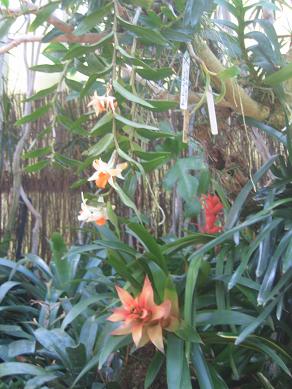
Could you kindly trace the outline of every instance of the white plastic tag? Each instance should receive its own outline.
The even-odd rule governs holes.
[[[189,81],[190,61],[190,57],[188,51],[186,51],[183,56],[182,68],[181,83],[180,104],[180,109],[185,110],[188,108],[188,97]]]
[[[212,89],[210,84],[206,93],[207,103],[209,116],[210,126],[211,131],[212,135],[218,135],[218,128],[216,115],[215,108],[214,99]]]

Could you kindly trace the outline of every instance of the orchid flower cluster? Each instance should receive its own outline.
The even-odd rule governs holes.
[[[140,294],[134,298],[123,288],[116,286],[117,293],[122,303],[122,307],[115,308],[112,315],[106,319],[113,322],[123,322],[122,325],[112,332],[112,335],[120,335],[131,334],[134,342],[137,348],[142,347],[150,341],[162,352],[164,352],[163,335],[163,329],[173,332],[179,328],[179,313],[175,303],[168,299],[164,300],[162,304],[158,305],[154,303],[154,292],[149,278],[146,275],[143,288]]]
[[[128,167],[127,163],[116,164],[116,152],[114,151],[109,161],[105,162],[100,159],[94,160],[92,165],[95,170],[91,177],[88,178],[88,181],[95,181],[96,187],[99,189],[105,189],[108,184],[115,188],[114,179],[117,178],[123,179],[122,171]],[[98,197],[98,206],[91,206],[87,205],[87,201],[82,192],[82,197],[81,210],[78,217],[78,221],[89,222],[94,222],[100,226],[104,225],[108,219],[108,212],[102,196]],[[95,92],[88,106],[93,106],[97,117],[98,117],[100,113],[110,110],[115,111],[116,103],[114,97],[107,94],[103,96],[98,96],[96,92]]]

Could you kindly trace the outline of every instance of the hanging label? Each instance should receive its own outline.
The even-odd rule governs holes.
[[[209,117],[211,133],[214,135],[218,135],[218,128],[216,115],[215,108],[214,99],[212,89],[210,84],[206,93],[207,102]]]
[[[186,51],[183,56],[182,68],[181,83],[180,104],[180,108],[185,111],[188,107],[188,97],[189,81],[190,61],[190,57],[188,51]]]

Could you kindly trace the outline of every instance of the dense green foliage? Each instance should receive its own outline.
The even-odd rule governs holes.
[[[291,194],[292,154],[290,110],[283,82],[291,76],[290,69],[280,51],[281,45],[272,24],[260,19],[261,31],[245,32],[247,25],[252,23],[249,12],[259,13],[270,1],[247,5],[240,0],[224,1],[205,1],[177,0],[170,4],[148,0],[110,1],[91,1],[65,0],[51,2],[37,10],[36,17],[29,25],[30,32],[49,24],[42,41],[48,43],[44,53],[51,63],[34,65],[33,72],[60,73],[59,83],[30,97],[27,101],[49,95],[53,97],[48,104],[21,118],[15,123],[20,127],[33,122],[50,110],[53,118],[48,131],[52,131],[51,147],[27,151],[24,158],[38,161],[25,168],[28,173],[35,173],[48,166],[60,166],[79,172],[80,178],[74,187],[85,185],[91,172],[90,165],[98,158],[108,162],[112,153],[119,162],[127,162],[124,181],[113,180],[110,191],[99,185],[97,195],[92,195],[93,187],[88,184],[85,196],[91,207],[105,207],[109,222],[102,226],[91,225],[84,233],[93,238],[88,244],[67,248],[61,236],[56,233],[51,239],[51,260],[49,265],[36,255],[29,254],[17,262],[4,258],[0,259],[0,375],[2,388],[84,388],[95,389],[119,387],[119,377],[128,357],[135,349],[130,335],[112,336],[111,332],[116,326],[106,320],[114,307],[119,306],[114,287],[117,283],[137,296],[147,274],[154,289],[156,303],[160,304],[170,295],[177,297],[180,311],[180,326],[174,332],[164,332],[166,354],[156,351],[147,371],[144,387],[149,388],[161,370],[165,369],[168,389],[210,388],[288,388],[291,383],[291,313],[292,248],[291,237],[292,198]],[[282,156],[273,156],[252,176],[232,204],[221,184],[212,178],[201,146],[192,139],[185,143],[182,128],[174,128],[168,118],[169,111],[178,108],[175,99],[168,97],[179,94],[182,55],[186,51],[200,46],[205,38],[220,50],[225,46],[229,67],[215,75],[200,58],[200,51],[196,52],[190,76],[190,89],[194,87],[197,76],[202,86],[202,94],[192,109],[192,114],[198,112],[204,103],[214,76],[221,86],[214,95],[217,103],[228,96],[228,81],[237,84],[243,80],[262,89],[268,86],[287,125],[282,133],[265,122],[243,117],[243,124],[255,127],[273,137],[282,144]],[[149,188],[164,219],[156,194],[147,175],[170,161],[171,166],[164,179],[165,188],[176,192],[183,201],[185,225],[182,236],[171,234],[155,237],[151,234],[148,215],[141,214],[135,203],[135,193],[140,181]],[[90,132],[84,131],[83,124],[92,117],[93,111],[79,118],[65,112],[58,100],[58,91],[64,81],[69,90],[69,99],[84,99],[95,94],[115,98],[116,105],[102,110]],[[205,234],[190,221],[201,213],[200,195],[216,191],[224,205],[224,230],[216,234]],[[54,138],[54,127],[57,122],[73,134],[74,141],[83,147],[83,160],[73,159],[64,154]],[[56,8],[62,8],[67,16],[66,24],[71,28],[67,43],[62,26],[58,28],[49,17]],[[125,206],[132,211],[130,218],[121,218],[111,199],[112,189],[117,192]],[[220,5],[224,5],[233,16],[234,21],[206,18]],[[76,38],[92,32],[98,41],[85,45]],[[263,188],[261,184],[270,170],[274,179]],[[132,245],[126,244],[120,231],[132,237]],[[246,41],[251,38],[257,41],[255,45],[246,48]],[[246,204],[251,197],[255,206],[250,211]],[[24,4],[22,13],[31,12]],[[9,14],[2,22],[12,21]],[[65,42],[54,39],[63,36]]]

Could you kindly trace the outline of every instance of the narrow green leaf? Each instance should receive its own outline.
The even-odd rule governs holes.
[[[56,91],[58,84],[55,84],[45,89],[43,89],[37,92],[37,93],[30,97],[24,100],[27,101],[34,101],[42,98],[51,94],[55,91]]]
[[[112,8],[112,1],[111,1],[106,4],[106,5],[102,6],[93,12],[88,15],[84,16],[81,21],[77,26],[78,27],[74,30],[74,34],[78,36],[85,34],[98,24],[102,19],[105,16],[109,13]]]
[[[181,384],[183,375],[184,363],[184,342],[179,338],[173,334],[169,334],[167,337],[167,342],[166,363],[167,383],[168,389],[182,389]]]
[[[29,151],[23,154],[23,158],[25,159],[34,158],[38,158],[46,155],[50,153],[52,150],[50,146],[48,146],[46,147],[40,148],[35,150]]]
[[[85,152],[86,155],[93,156],[98,156],[108,149],[108,148],[112,143],[114,139],[114,137],[112,133],[107,133],[109,134],[104,135],[94,146],[90,147],[88,151]]]
[[[0,364],[0,377],[10,376],[14,377],[16,375],[26,375],[39,376],[44,374],[47,372],[42,368],[28,363],[12,362],[8,362]]]
[[[24,169],[26,173],[32,173],[41,171],[43,169],[49,165],[50,161],[48,160],[43,160],[38,162],[34,164],[24,167],[26,168]]]
[[[15,124],[18,126],[20,126],[24,124],[38,120],[38,119],[46,114],[49,110],[51,106],[48,104],[37,109],[32,113],[21,118],[22,119],[17,120]]]
[[[292,78],[292,63],[289,63],[289,64],[285,66],[279,70],[266,77],[264,80],[264,84],[266,85],[275,86],[279,84],[284,81],[288,80],[288,79]]]
[[[14,287],[21,284],[20,282],[12,281],[5,281],[0,287],[0,304],[1,304],[3,300],[9,291]]]
[[[274,301],[265,307],[265,308],[257,318],[251,323],[240,333],[235,342],[235,346],[241,343],[251,334],[255,331],[258,326],[262,325],[271,313],[278,301],[278,299],[275,299]]]
[[[138,129],[144,129],[154,131],[159,131],[159,128],[151,126],[141,123],[135,122],[131,120],[125,118],[120,115],[115,113],[114,116],[116,120],[130,127]]]
[[[197,379],[198,379],[199,384],[200,388],[205,389],[214,389],[214,385],[210,371],[207,363],[203,354],[201,346],[198,344],[193,344],[192,349],[191,355],[192,363],[195,369]]]
[[[62,72],[64,69],[64,65],[62,64],[42,64],[40,65],[36,65],[31,67],[30,69],[34,71],[49,73],[55,73]]]
[[[233,227],[236,223],[240,215],[243,206],[250,192],[253,188],[253,185],[256,185],[259,181],[270,168],[275,161],[279,157],[276,155],[270,158],[254,175],[251,180],[248,181],[242,189],[231,208],[228,214],[227,219],[225,225],[225,229],[227,230]]]
[[[160,267],[166,271],[167,271],[167,268],[166,261],[163,255],[160,247],[157,243],[153,237],[145,228],[142,224],[138,224],[130,223],[127,225],[127,229],[129,229],[132,235],[136,237],[151,254],[155,257],[155,261]]]
[[[52,13],[57,9],[60,4],[60,1],[54,1],[56,2],[51,2],[40,8],[38,10],[36,17],[31,24],[29,28],[29,31],[33,32],[38,27],[45,22]]]
[[[281,131],[277,130],[270,126],[264,123],[258,121],[252,118],[247,117],[246,119],[246,123],[251,126],[258,128],[274,138],[281,143],[283,143],[286,147],[287,145],[287,136],[282,133]]]
[[[98,302],[105,297],[104,295],[100,295],[96,297],[91,297],[80,301],[75,305],[72,308],[66,315],[62,323],[61,328],[63,330],[73,321],[83,312],[91,305],[96,303]]]
[[[157,376],[160,370],[164,360],[164,355],[161,353],[157,351],[148,368],[147,371],[144,383],[144,389],[148,389],[152,384]]]
[[[118,19],[122,26],[128,31],[129,31],[133,33],[144,40],[148,43],[153,44],[153,42],[158,45],[165,46],[169,43],[167,41],[160,32],[156,30],[135,25],[126,21],[119,17],[118,18]]]
[[[138,104],[143,106],[147,108],[154,108],[151,104],[147,102],[138,96],[130,92],[116,81],[114,79],[113,84],[113,86],[116,92],[117,92],[127,100]]]
[[[201,267],[202,259],[201,257],[197,257],[193,259],[192,259],[188,270],[187,275],[185,291],[185,298],[184,303],[185,301],[184,314],[184,318],[188,326],[192,327],[193,323],[194,312],[193,307],[193,296],[198,276],[200,267]]]

